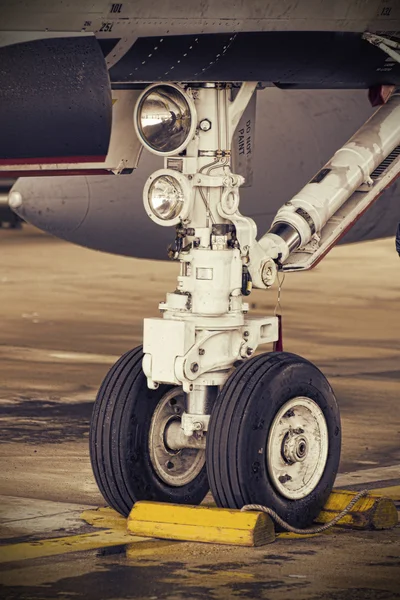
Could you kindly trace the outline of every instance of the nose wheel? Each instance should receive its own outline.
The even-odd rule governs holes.
[[[173,449],[168,445],[168,431],[170,426],[179,422],[183,411],[183,395],[181,389],[161,384],[155,391],[147,388],[147,380],[142,370],[143,349],[139,347],[123,355],[111,369],[104,380],[97,396],[93,410],[90,431],[90,454],[93,472],[100,490],[108,505],[126,517],[137,500],[149,500],[182,504],[200,504],[209,489],[206,470],[204,449],[191,448]]]
[[[206,458],[210,487],[218,506],[240,508],[246,504],[262,504],[275,510],[285,521],[294,526],[303,527],[310,525],[321,509],[332,490],[340,458],[341,433],[339,410],[332,390],[323,374],[313,364],[298,356],[284,352],[265,354],[252,358],[237,369],[227,381],[218,398],[212,413],[207,436]]]

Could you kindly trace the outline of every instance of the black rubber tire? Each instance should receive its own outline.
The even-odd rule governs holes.
[[[289,524],[302,528],[309,526],[320,511],[332,490],[340,459],[341,439],[340,414],[334,394],[327,380],[317,367],[299,356],[284,352],[273,352],[254,357],[239,367],[229,378],[218,396],[212,412],[207,436],[206,459],[210,488],[216,502],[219,507],[240,508],[247,504],[261,504],[272,508]],[[323,411],[328,430],[329,448],[325,470],[319,482],[310,494],[299,500],[287,499],[278,492],[269,476],[265,453],[260,455],[259,450],[267,446],[269,430],[275,416],[284,403],[297,396],[305,396],[315,401]]]
[[[189,504],[200,504],[209,489],[205,465],[194,481],[180,487],[169,486],[158,477],[151,463],[148,445],[148,434],[153,413],[160,399],[172,386],[164,385],[155,390],[150,390],[147,386],[147,381],[142,369],[143,347],[138,347],[122,356],[111,369],[105,378],[98,393],[94,406],[90,429],[90,455],[93,472],[98,486],[106,502],[122,515],[127,516],[135,502],[141,500]]]

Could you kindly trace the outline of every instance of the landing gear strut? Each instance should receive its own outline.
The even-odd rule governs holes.
[[[108,504],[126,516],[136,501],[143,499],[179,503],[200,504],[210,487],[218,506],[241,508],[244,504],[261,503],[271,507],[290,524],[302,527],[311,524],[332,489],[340,456],[340,418],[334,394],[321,372],[309,362],[292,354],[276,352],[253,356],[258,346],[278,339],[277,317],[247,317],[249,306],[244,300],[253,285],[265,289],[273,284],[281,260],[295,247],[285,234],[296,235],[294,226],[282,227],[283,238],[274,230],[266,244],[258,245],[255,222],[239,213],[239,187],[245,182],[242,175],[231,172],[231,148],[233,135],[258,85],[245,82],[238,91],[228,84],[205,84],[185,88],[168,83],[151,85],[140,97],[134,114],[137,133],[150,151],[166,157],[164,168],[151,175],[144,188],[144,206],[151,219],[162,226],[175,226],[175,242],[170,246],[169,257],[180,262],[177,288],[160,305],[161,319],[145,319],[143,352],[139,347],[122,357],[107,375],[95,402],[90,439],[92,464],[96,480]]]

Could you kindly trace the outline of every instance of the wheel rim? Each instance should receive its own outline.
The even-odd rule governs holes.
[[[192,448],[186,448],[176,451],[167,447],[165,440],[165,434],[167,426],[173,421],[181,421],[181,417],[185,409],[184,395],[182,389],[178,387],[171,390],[164,395],[159,402],[153,414],[149,434],[149,449],[151,461],[154,469],[160,479],[165,483],[174,487],[180,487],[190,483],[199,475],[205,464],[205,451]]]
[[[290,400],[283,405],[276,415],[270,429],[267,445],[267,468],[273,484],[279,493],[286,498],[295,500],[303,498],[310,494],[318,484],[323,474],[327,460],[329,443],[327,426],[324,414],[319,406],[314,400],[304,397],[297,397]]]

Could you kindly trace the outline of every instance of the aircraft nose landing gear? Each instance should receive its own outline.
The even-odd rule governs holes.
[[[96,480],[108,504],[126,516],[136,501],[142,499],[191,504],[200,504],[210,487],[218,506],[240,508],[246,504],[263,504],[275,510],[286,522],[302,528],[310,524],[322,507],[333,486],[340,455],[340,419],[335,397],[323,374],[308,361],[288,353],[276,352],[253,356],[258,345],[278,340],[277,317],[247,317],[249,307],[244,301],[253,284],[264,289],[274,282],[280,258],[288,247],[284,239],[273,233],[267,251],[257,243],[255,222],[239,213],[239,189],[245,178],[230,171],[233,131],[248,131],[248,116],[242,128],[240,121],[257,85],[248,82],[234,95],[230,84],[205,84],[186,89],[172,84],[151,85],[140,97],[135,111],[136,131],[149,150],[165,157],[165,167],[149,177],[144,189],[144,206],[151,219],[163,226],[176,226],[176,239],[168,254],[181,263],[177,287],[160,305],[161,319],[145,319],[143,352],[140,347],[121,358],[107,376],[96,399],[91,428],[91,459]],[[247,141],[239,135],[239,154]]]

